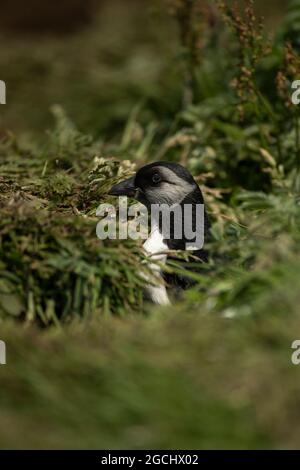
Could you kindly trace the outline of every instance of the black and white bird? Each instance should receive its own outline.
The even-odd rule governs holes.
[[[182,165],[172,162],[160,161],[146,165],[139,169],[135,175],[113,186],[109,191],[109,195],[133,197],[149,209],[154,205],[159,205],[163,204],[172,207],[178,205],[183,208],[188,204],[192,209],[192,217],[188,221],[184,216],[184,210],[182,210],[182,216],[179,222],[182,226],[181,237],[174,236],[175,230],[174,224],[170,229],[166,238],[161,220],[157,220],[152,229],[149,237],[143,245],[145,252],[156,262],[151,264],[151,268],[165,280],[156,286],[149,284],[147,291],[148,295],[154,303],[165,304],[170,303],[166,285],[171,287],[176,285],[176,289],[185,289],[192,284],[188,277],[167,273],[162,274],[158,264],[166,262],[168,257],[174,259],[174,251],[181,250],[186,250],[187,244],[193,241],[185,237],[184,225],[188,223],[195,232],[197,225],[195,221],[197,205],[204,205],[203,195],[198,185],[192,176]],[[194,248],[191,253],[191,259],[198,259],[203,262],[208,261],[208,254],[201,245],[200,249]],[[209,234],[209,221],[204,208],[203,219],[203,227],[204,239]]]

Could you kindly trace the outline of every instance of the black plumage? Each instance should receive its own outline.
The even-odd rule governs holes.
[[[191,227],[194,233],[196,230],[196,208],[198,204],[204,204],[202,192],[192,176],[184,167],[176,163],[163,161],[149,164],[139,169],[136,175],[112,187],[109,194],[120,196],[121,194],[133,197],[150,209],[153,204],[165,204],[170,207],[177,205],[181,206],[182,214],[184,214],[184,208],[188,203],[192,210]],[[176,219],[176,223],[182,223],[182,235],[179,239],[174,236],[175,229],[174,222],[174,218],[171,213],[170,222],[170,230],[168,237],[164,237],[161,217],[158,222],[158,226],[162,240],[168,250],[176,251],[181,250],[186,250],[187,243],[193,243],[194,239],[188,240],[185,237],[184,224],[187,222],[183,215],[180,220]],[[177,259],[175,254],[168,255],[168,259],[175,260],[181,264],[183,268],[188,267],[189,270],[196,271],[199,267],[199,262],[208,262],[208,253],[203,247],[190,251],[186,261]],[[168,285],[179,287],[183,289],[191,286],[194,282],[187,276],[164,272],[162,274]],[[204,238],[207,239],[210,226],[208,217],[204,207]],[[197,264],[195,258],[199,260]]]

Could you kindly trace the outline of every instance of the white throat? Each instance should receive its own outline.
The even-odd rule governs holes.
[[[144,250],[155,259],[162,259],[167,258],[165,254],[168,249],[167,245],[164,241],[163,236],[159,230],[158,226],[155,226],[153,230],[151,232],[149,237],[146,241],[143,246]]]
[[[149,237],[144,244],[143,247],[146,252],[154,261],[158,261],[162,263],[166,262],[168,248],[167,244],[163,241],[163,236],[159,230],[157,225],[151,232]],[[150,263],[150,267],[157,278],[158,286],[150,285],[147,286],[147,291],[150,297],[153,302],[162,305],[166,305],[170,304],[166,288],[161,277],[161,270],[158,264],[154,263]]]

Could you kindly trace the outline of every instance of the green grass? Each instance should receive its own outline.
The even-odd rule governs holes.
[[[146,318],[130,316],[125,319],[112,318],[96,322],[88,326],[74,325],[66,330],[53,330],[47,333],[35,329],[6,325],[0,331],[7,344],[8,365],[1,367],[0,432],[1,447],[8,448],[166,448],[287,448],[298,447],[300,438],[299,419],[299,368],[291,364],[291,342],[297,337],[299,294],[294,274],[299,268],[299,261],[285,270],[285,274],[261,300],[252,315],[233,319],[208,314],[204,303],[192,311],[179,306],[170,311],[154,311]],[[258,303],[253,297],[250,307]]]
[[[291,343],[299,337],[300,203],[299,155],[299,108],[289,106],[290,83],[300,75],[300,59],[294,35],[297,28],[290,13],[265,51],[268,42],[256,23],[246,22],[247,42],[228,11],[229,30],[220,17],[215,27],[203,16],[191,17],[189,41],[180,43],[170,17],[155,5],[156,11],[139,8],[114,10],[110,7],[87,29],[63,38],[7,38],[15,47],[2,55],[0,60],[11,94],[2,116],[0,150],[0,338],[7,344],[7,364],[0,367],[0,448],[241,448],[298,448],[300,443],[299,411],[299,368],[291,363]],[[97,240],[95,208],[102,202],[115,202],[107,193],[110,186],[147,162],[161,159],[182,162],[193,174],[203,189],[212,227],[209,244],[210,262],[199,269],[196,285],[166,308],[151,306],[143,300],[144,279],[139,272],[143,256],[139,243]],[[192,85],[182,77],[195,72]],[[284,43],[289,37],[295,49]],[[176,16],[181,26],[182,11]],[[55,121],[51,125],[49,106]],[[196,52],[197,62],[189,62]],[[189,104],[183,96],[193,98]]]

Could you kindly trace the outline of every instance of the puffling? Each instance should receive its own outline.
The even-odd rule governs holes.
[[[151,264],[153,271],[162,276],[162,283],[156,286],[151,285],[147,286],[147,293],[150,299],[155,303],[163,305],[170,303],[166,285],[170,287],[174,286],[178,289],[187,289],[192,283],[188,277],[167,273],[162,274],[157,261],[164,264],[168,258],[174,258],[174,250],[187,250],[190,245],[194,244],[193,250],[189,252],[192,259],[197,258],[203,262],[208,261],[208,254],[203,247],[203,243],[209,231],[209,221],[204,206],[204,201],[202,193],[199,187],[189,171],[179,164],[174,162],[160,161],[146,165],[139,169],[135,175],[115,185],[110,189],[109,194],[116,196],[126,196],[134,198],[151,210],[157,204],[171,209],[177,206],[181,209],[179,217],[172,219],[167,237],[160,216],[157,220],[148,238],[143,245],[145,252],[156,262]],[[198,207],[202,207],[202,242],[199,249],[194,241],[198,239],[197,234],[198,225],[196,220]],[[185,237],[188,227],[195,235],[193,239]],[[189,206],[192,214],[189,218],[185,217],[185,209]],[[176,229],[180,228],[180,237],[176,236]],[[168,255],[168,251],[172,251],[173,253]]]

